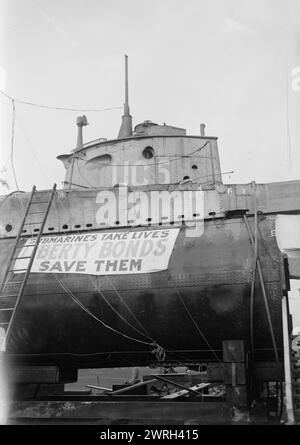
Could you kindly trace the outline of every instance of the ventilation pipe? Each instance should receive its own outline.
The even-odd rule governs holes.
[[[77,143],[76,148],[73,152],[72,159],[70,176],[69,183],[69,189],[71,189],[73,184],[72,185],[74,166],[75,158],[75,154],[77,150],[82,148],[83,146],[83,134],[82,127],[88,125],[87,118],[84,114],[83,116],[78,116],[76,122],[76,124],[78,128],[77,139]]]
[[[76,124],[78,127],[77,144],[76,149],[78,149],[82,148],[83,144],[83,134],[82,127],[88,125],[87,118],[84,114],[83,116],[78,116],[77,119]]]
[[[205,137],[205,124],[200,124],[200,133],[201,137]]]

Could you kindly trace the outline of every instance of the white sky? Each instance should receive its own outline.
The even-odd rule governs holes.
[[[218,136],[222,171],[236,171],[232,176],[224,176],[224,182],[245,183],[252,181],[267,182],[296,179],[300,178],[300,93],[292,90],[292,69],[300,65],[300,0],[148,0],[0,0],[0,88],[16,99],[54,106],[84,108],[101,108],[121,106],[123,102],[124,53],[129,54],[130,106],[135,124],[147,119],[186,128],[189,134],[199,134],[199,124],[205,122],[208,135]],[[76,116],[84,113],[55,111],[16,104],[15,152],[15,168],[20,190],[29,190],[34,183],[39,188],[48,188],[56,181],[60,186],[64,176],[64,167],[55,157],[74,148],[77,134]],[[0,94],[0,176],[8,180],[10,189],[0,188],[0,192],[12,191],[15,187],[9,161],[11,130],[11,103]],[[98,113],[86,113],[90,125],[84,129],[84,141],[100,137],[115,138],[121,122],[122,109]]]
[[[131,112],[136,123],[146,119],[186,127],[189,134],[199,134],[199,123],[206,122],[208,135],[219,136],[219,147],[223,171],[235,171],[234,175],[223,177],[228,182],[248,182],[252,180],[263,182],[293,179],[299,177],[300,169],[299,139],[300,93],[292,90],[292,69],[300,64],[300,0],[155,0],[23,0],[0,0],[1,33],[0,64],[5,71],[0,71],[0,81],[6,78],[5,89],[7,93],[17,99],[55,106],[102,108],[123,105],[123,53],[129,54]],[[20,189],[31,189],[33,181],[38,187],[50,187],[55,180],[61,185],[65,171],[56,156],[73,148],[76,141],[76,112],[52,111],[17,104],[17,119],[15,135],[15,167]],[[121,109],[99,113],[86,113],[90,124],[85,130],[85,141],[100,137],[112,138],[117,135],[121,119]],[[1,169],[8,158],[10,146],[11,103],[1,95]],[[7,171],[10,185],[14,189],[11,172]],[[290,143],[287,130],[287,114],[289,118]]]

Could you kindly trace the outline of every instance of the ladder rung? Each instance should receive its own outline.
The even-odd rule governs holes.
[[[24,269],[8,269],[9,272],[16,272],[27,271],[27,267],[26,269],[22,268]]]
[[[47,203],[50,201],[32,201],[31,204],[38,204],[43,203]]]
[[[15,282],[6,282],[4,285],[4,287],[8,285],[12,285],[19,284],[23,283],[23,281],[17,281]]]
[[[26,285],[26,280],[30,272],[30,267],[16,269],[16,264],[14,261],[25,259],[32,260],[28,263],[30,264],[34,259],[37,247],[36,243],[30,246],[22,245],[25,237],[26,236],[22,234],[27,231],[23,228],[30,225],[37,227],[32,229],[36,234],[36,239],[39,240],[41,236],[56,189],[56,184],[54,184],[51,192],[49,191],[45,194],[44,192],[38,193],[36,190],[36,186],[33,187],[25,210],[21,225],[19,228],[17,238],[16,236],[14,247],[8,262],[0,289],[2,294],[4,294],[7,290],[7,286],[21,286],[17,290],[18,295],[4,295],[0,296],[0,300],[2,296],[2,303],[8,303],[9,297],[13,298],[17,297],[16,304],[16,308]],[[28,222],[27,217],[32,214],[41,214],[42,220],[40,221]],[[22,255],[23,250],[17,250],[22,247],[34,247],[31,255]],[[18,272],[26,275],[19,281],[11,281],[12,278],[15,278],[13,274]],[[44,207],[40,207],[40,210],[36,209],[31,210],[31,206],[36,204],[40,205],[43,204],[48,204]],[[5,312],[14,311],[14,308],[6,308],[4,309],[0,309],[0,312]],[[11,316],[11,323],[14,319],[15,311]],[[14,304],[13,302],[7,305]]]
[[[7,325],[10,323],[8,322],[0,322],[0,325]]]
[[[17,294],[10,294],[6,295],[1,295],[0,297],[0,301],[9,298],[16,297],[19,295]]]

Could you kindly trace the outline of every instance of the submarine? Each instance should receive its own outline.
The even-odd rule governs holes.
[[[87,125],[86,115],[77,117],[78,136],[76,149],[57,157],[65,168],[64,188],[14,193],[0,197],[0,325],[6,333],[1,355],[13,367],[57,367],[62,382],[76,380],[78,369],[138,366],[206,363],[222,361],[222,342],[227,339],[244,341],[249,347],[253,359],[261,368],[283,363],[282,295],[287,295],[290,278],[300,278],[298,256],[280,248],[278,234],[286,218],[300,218],[300,180],[269,183],[227,184],[223,182],[217,136],[206,136],[205,125],[200,125],[200,135],[187,135],[185,129],[146,120],[133,128],[128,96],[128,65],[125,57],[125,100],[121,126],[117,137],[112,140],[102,138],[83,143],[83,127]],[[291,333],[292,319],[289,313],[289,328]],[[274,378],[280,380],[280,370],[276,376],[276,367]]]

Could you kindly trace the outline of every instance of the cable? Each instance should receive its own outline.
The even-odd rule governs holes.
[[[32,153],[33,154],[36,161],[41,170],[43,175],[45,176],[48,181],[50,181],[50,180],[45,171],[37,156],[32,144],[27,134],[26,133],[24,128],[16,112],[15,117],[17,122],[22,131],[25,138]]]
[[[4,199],[0,202],[0,207],[2,206],[7,199],[11,196],[16,193],[28,193],[23,191],[17,190],[19,191],[14,191],[6,195],[5,195]]]
[[[263,297],[263,300],[266,312],[267,320],[269,326],[270,334],[274,351],[276,361],[278,364],[279,360],[278,349],[274,332],[272,319],[271,316],[268,299],[265,287],[265,283],[263,277],[260,259],[258,255],[256,262],[261,289]],[[255,251],[255,243],[251,229],[246,215],[244,214],[243,216],[250,240],[250,244],[252,245],[253,251]]]
[[[97,317],[84,306],[74,295],[62,282],[62,281],[57,278],[55,274],[52,274],[55,279],[58,283],[65,291],[76,304],[86,313],[97,321],[104,327],[125,338],[134,341],[138,343],[144,344],[149,346],[153,346],[153,344],[148,342],[143,341],[129,336],[118,331],[113,328],[105,323]]]
[[[153,342],[153,339],[136,328],[121,315],[111,304],[106,298],[99,288],[95,287],[96,292],[98,292],[105,302],[120,319],[124,322],[130,327],[137,332],[143,336],[149,339]],[[93,285],[94,285],[94,284],[90,275],[88,275],[89,278]]]
[[[197,177],[190,182],[194,182],[192,183],[196,182],[199,179],[208,177],[212,176],[211,173],[210,175],[202,176]],[[217,176],[221,176],[227,174],[233,174],[234,172],[235,171],[232,171],[228,172],[219,172],[221,173],[214,175]]]
[[[209,144],[208,140],[203,146],[199,147],[195,150],[193,152],[189,153],[186,155],[181,155],[173,159],[161,162],[145,164],[110,164],[104,165],[102,166],[107,166],[112,167],[110,166],[123,167],[127,167],[154,166],[165,164],[169,164],[171,162],[178,161],[176,160],[181,160],[184,158],[188,158],[192,156],[195,153],[202,150],[203,149]],[[85,162],[87,161],[83,158],[78,156],[74,156],[74,158]],[[92,160],[88,160],[88,162],[97,162],[96,160],[90,159]]]
[[[191,313],[184,302],[180,295],[179,291],[178,291],[177,287],[175,288],[179,299],[183,305],[186,311],[194,325],[198,332],[204,340],[215,357],[216,357],[217,361],[222,362],[211,347],[209,343],[204,335],[201,331],[194,319]]]
[[[292,152],[291,147],[292,149],[290,130],[290,125],[289,106],[289,80],[288,73],[286,76],[286,93],[285,91],[286,97],[286,130],[287,142],[288,158],[290,170],[292,167]]]
[[[186,155],[182,155],[176,158],[166,161],[154,163],[146,164],[112,164],[104,165],[102,166],[109,167],[129,167],[152,166],[156,166],[164,164],[168,164],[171,162],[175,161],[180,160],[183,158],[189,158],[195,153],[202,150],[205,146],[209,144],[208,140],[203,146],[199,147],[195,150],[192,152]],[[82,179],[92,188],[96,188],[99,186],[93,186],[86,178],[82,173],[78,163],[77,165],[77,170]],[[79,156],[75,156],[74,154],[73,159],[77,159],[86,162],[86,160]],[[97,162],[96,160],[90,159],[92,160],[88,160],[88,162]],[[205,175],[207,176],[203,176],[203,178],[212,176],[210,175]],[[175,185],[179,184],[179,182],[177,183],[169,184],[171,185]],[[195,178],[195,180],[201,178],[199,177],[200,178]],[[234,172],[230,172],[228,173],[232,173]]]
[[[18,103],[25,105],[48,109],[63,111],[82,112],[101,112],[113,110],[117,109],[121,109],[124,107],[120,106],[112,107],[100,109],[80,108],[59,107],[40,104],[35,103],[27,101],[24,101],[18,100],[12,97],[3,91],[0,90],[0,93],[6,97],[13,102]]]
[[[6,167],[10,159],[10,154],[9,154],[4,164],[3,165],[2,170],[1,168],[1,173],[5,172],[6,171]]]
[[[157,155],[154,157],[159,158],[169,158],[178,157],[178,155]],[[199,158],[202,159],[210,159],[210,157],[206,156],[199,156]],[[187,158],[185,157],[189,158],[191,156],[189,155],[182,155],[181,154],[182,158]],[[198,156],[194,156],[197,157],[198,157]]]
[[[150,340],[151,339],[153,343],[154,341],[154,340],[150,335],[131,310],[126,303],[115,286],[111,279],[108,276],[108,279],[115,292],[121,301],[125,306],[129,312],[133,317],[139,325],[144,331]]]
[[[67,286],[62,283],[62,281],[57,278],[55,274],[52,274],[56,280],[65,291],[77,305],[87,313],[99,322],[105,327],[122,336],[128,339],[144,344],[148,345],[156,348],[151,351],[151,353],[156,354],[163,354],[164,360],[158,360],[163,362],[165,359],[165,352],[175,355],[179,356],[179,355],[170,351],[166,350],[160,346],[158,344],[155,340],[154,342],[151,337],[147,337],[153,341],[151,343],[136,339],[120,332],[111,327],[112,326],[107,325],[101,320],[89,311],[74,295]],[[118,316],[128,325],[141,334],[144,335],[143,333],[138,330],[133,326],[125,319],[120,315],[122,314],[117,313]],[[106,299],[101,292],[101,295],[107,304],[113,309],[115,313],[117,312]],[[133,317],[138,321],[135,316]],[[99,290],[96,291],[100,293]],[[176,362],[179,363],[181,362]]]
[[[82,173],[81,168],[79,164],[77,164],[77,171],[82,179],[87,183],[89,187],[94,188],[95,188],[86,178]],[[70,187],[72,187],[72,182],[69,183]]]
[[[14,165],[14,143],[15,125],[15,102],[12,98],[12,125],[11,144],[10,157],[11,161],[11,165],[15,182],[17,190],[19,191],[19,188],[16,176]]]

